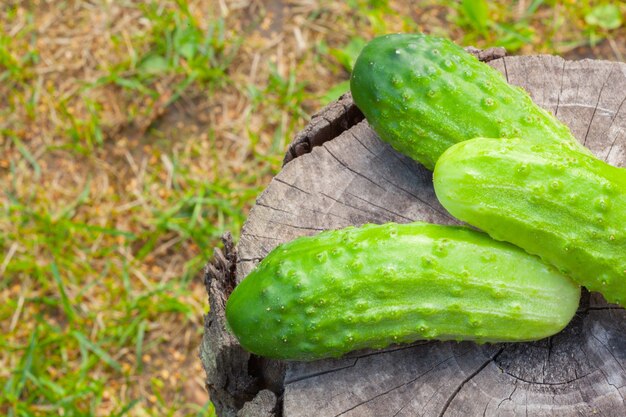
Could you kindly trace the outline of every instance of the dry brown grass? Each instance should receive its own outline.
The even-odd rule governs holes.
[[[286,144],[328,98],[327,92],[348,79],[349,58],[355,51],[344,46],[385,32],[421,30],[484,46],[494,40],[454,25],[461,17],[452,4],[431,1],[378,3],[301,0],[282,2],[208,0],[178,1],[34,1],[4,3],[0,8],[0,182],[3,191],[0,239],[4,254],[0,260],[0,350],[0,410],[9,415],[108,415],[115,412],[136,415],[178,415],[207,414],[202,370],[196,353],[207,303],[199,272],[223,230],[237,233],[254,198],[279,167]],[[624,29],[598,34],[611,38],[590,49],[581,10],[572,3],[559,3],[555,8],[541,6],[525,23],[534,34],[521,51],[592,53],[612,59],[623,57]],[[517,8],[492,9],[493,22],[519,22],[529,2],[519,2]]]

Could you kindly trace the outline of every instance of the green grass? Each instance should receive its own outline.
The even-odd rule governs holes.
[[[118,229],[110,225],[98,225],[81,218],[80,212],[87,205],[95,203],[87,191],[90,184],[88,180],[86,187],[76,200],[60,206],[51,201],[41,201],[38,190],[25,199],[10,192],[3,212],[6,223],[2,224],[7,246],[16,245],[22,253],[13,255],[5,270],[5,276],[22,279],[3,281],[2,291],[11,291],[10,285],[19,285],[19,298],[9,297],[2,311],[4,321],[13,323],[8,332],[4,332],[3,349],[20,358],[5,382],[0,407],[7,410],[8,415],[35,415],[44,409],[63,410],[64,415],[95,415],[111,382],[130,385],[132,376],[143,366],[143,354],[160,354],[158,347],[173,335],[153,335],[146,339],[146,331],[154,323],[182,320],[198,325],[198,307],[184,301],[190,298],[189,283],[200,266],[200,259],[190,258],[185,274],[178,278],[167,280],[149,276],[150,271],[144,271],[142,253],[153,253],[155,248],[144,249],[173,229],[183,239],[195,239],[175,226],[183,203],[174,209],[156,213],[154,218],[147,219],[145,230],[138,233]],[[111,412],[121,412],[141,398],[135,398],[112,405]],[[125,256],[126,249],[139,241],[143,244],[135,257]],[[215,234],[214,228],[196,222],[196,235],[203,231]],[[28,334],[28,343],[13,343],[10,338],[23,339]],[[151,395],[160,395],[160,387],[154,386]],[[194,201],[193,197],[183,196],[180,201]],[[143,279],[133,279],[132,273],[143,275]],[[167,402],[156,406],[167,409]],[[208,257],[206,253],[196,258]]]
[[[279,168],[287,144],[318,108],[346,91],[352,63],[365,42],[378,34],[401,31],[426,31],[480,47],[503,45],[513,52],[567,53],[575,47],[588,46],[609,59],[620,52],[611,46],[626,35],[621,18],[625,6],[616,3],[533,1],[507,7],[479,0],[406,2],[352,0],[344,4],[328,1],[301,8],[273,30],[263,9],[216,9],[212,0],[143,2],[80,2],[59,1],[45,7],[0,5],[0,181],[0,276],[0,414],[10,416],[210,416],[214,413],[202,386],[203,373],[197,355],[203,316],[208,307],[200,273],[223,231],[238,233],[256,197]]]

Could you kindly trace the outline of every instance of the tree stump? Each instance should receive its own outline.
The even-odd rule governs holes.
[[[283,168],[259,197],[244,226],[236,249],[226,235],[224,252],[217,250],[215,260],[207,268],[206,281],[211,311],[207,314],[201,357],[207,373],[207,385],[219,416],[465,416],[566,416],[579,415],[626,416],[626,315],[623,309],[607,304],[600,295],[584,292],[578,314],[565,331],[539,342],[479,345],[468,342],[424,342],[394,346],[382,351],[357,351],[339,359],[310,362],[279,362],[247,354],[225,330],[224,304],[234,285],[242,280],[269,251],[282,242],[323,230],[370,223],[425,221],[446,224],[458,223],[439,205],[433,190],[431,173],[417,163],[396,152],[377,137],[347,94],[312,118],[309,126],[295,138],[286,156]],[[603,160],[620,167],[626,163],[626,64],[591,60],[567,61],[555,56],[504,57],[499,51],[478,52],[506,77],[509,82],[527,89],[536,103],[550,111],[570,127],[575,136]]]

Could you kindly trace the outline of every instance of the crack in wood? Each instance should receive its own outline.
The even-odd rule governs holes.
[[[283,213],[291,215],[294,215],[295,213],[285,210],[269,205],[265,204],[260,201],[257,200],[255,204],[257,206],[263,207],[273,211],[277,211]]]
[[[530,385],[543,386],[549,387],[558,386],[564,386],[585,378],[594,373],[592,372],[588,373],[581,376],[577,376],[574,378],[565,381],[559,382],[531,381],[514,374],[503,368],[497,364],[496,365],[500,370],[503,373],[509,376],[515,380],[523,382]]]
[[[555,118],[556,116],[557,118],[559,109],[561,96],[563,91],[563,84],[565,76],[565,72],[566,64],[567,61],[563,60],[561,71],[561,77],[557,99],[557,102],[555,110]]]
[[[548,339],[548,351],[542,367],[542,374],[543,382],[545,382],[546,378],[546,373],[545,375],[546,367],[549,366],[549,365],[551,357],[553,344],[553,338],[551,335]]]
[[[434,211],[451,220],[456,221],[450,214],[434,206],[430,203],[419,196],[404,188],[400,186],[394,182],[388,179],[384,174],[380,174],[380,177],[383,179],[393,187],[409,195],[414,198],[421,203],[428,206]],[[374,156],[375,160],[381,161],[382,159],[380,156],[372,151],[366,146],[358,138],[354,133],[350,132],[351,135],[360,145]],[[404,165],[408,168],[410,167],[399,157],[395,151],[391,150],[390,153]]]
[[[433,391],[433,392],[429,397],[428,399],[424,404],[422,408],[423,413],[420,413],[419,417],[423,417],[425,416],[427,411],[426,410],[428,406],[432,401],[435,396],[436,396],[437,392],[438,391]]]
[[[585,136],[584,135],[583,145],[586,145],[587,139],[588,136],[591,129],[596,112],[603,93],[604,89],[608,83],[609,80],[614,72],[615,66],[613,65],[610,70],[608,75],[602,86],[598,95],[597,101],[590,120],[588,124],[587,130]]]
[[[379,188],[385,192],[385,188],[378,184],[368,177],[361,173],[348,166],[347,164],[340,159],[326,146],[322,147],[342,166],[346,169],[359,177],[360,177],[366,180],[375,186]]]
[[[591,336],[599,342],[605,350],[609,353],[615,362],[622,370],[622,371],[626,371],[623,366],[621,362],[615,356],[610,348],[593,333],[591,333]]]
[[[506,61],[507,61],[507,57],[506,56],[502,58],[503,66],[505,73],[504,75],[507,82],[507,83],[510,82],[508,73]]]
[[[412,399],[407,399],[403,404],[391,417],[397,417],[406,407],[406,406],[410,404],[411,400]]]
[[[381,353],[387,353],[398,352],[406,350],[413,349],[419,346],[425,345],[431,343],[435,343],[431,340],[421,340],[412,343],[406,344],[393,345],[389,347],[378,350],[374,350],[363,353],[359,353],[355,355],[351,354],[347,354],[346,357],[351,358],[355,357],[360,359],[368,357],[377,355]]]
[[[525,417],[528,417],[528,390],[526,390],[525,401]]]
[[[614,115],[615,111],[610,109],[597,106],[594,106],[583,103],[570,103],[566,104],[561,104],[560,107],[563,108],[583,108],[597,110],[606,114],[609,114]]]
[[[326,142],[332,140],[343,131],[348,129],[364,119],[364,114],[353,104],[350,92],[345,92],[338,100],[328,105],[312,116],[308,126],[296,135],[294,140],[289,144],[288,149],[283,160],[283,167],[289,162],[301,156],[311,152],[313,148],[323,145]]]
[[[379,154],[375,153],[360,140],[357,135],[355,135],[353,131],[349,130],[350,131],[346,131],[348,135],[357,142],[367,151],[376,158],[379,158]]]
[[[518,384],[517,379],[514,383],[514,387],[513,389],[507,398],[503,398],[498,405],[496,409],[500,409],[500,408],[505,401],[512,401],[512,397],[517,390],[518,388]],[[487,406],[485,409],[486,410]]]
[[[311,195],[312,194],[302,189],[291,183],[285,181],[280,178],[281,177],[276,176],[273,180],[280,183],[285,185],[289,187],[297,190],[307,195]]]
[[[402,164],[404,165],[407,170],[419,176],[423,175],[423,173],[415,169],[415,165],[409,164],[402,155],[397,152],[387,143],[380,140],[372,129],[372,132],[381,142],[384,148],[384,152],[391,155]],[[374,152],[367,146],[359,138],[352,130],[346,132],[355,140],[365,149],[373,155],[381,159],[380,155]],[[366,121],[362,123],[368,123]],[[367,126],[371,129],[371,127]]]
[[[439,417],[443,417],[447,411],[449,407],[452,402],[467,383],[471,381],[475,377],[484,369],[489,365],[487,364],[494,362],[497,357],[504,351],[504,347],[501,347],[497,353],[493,355],[478,368],[462,381],[460,385],[456,388],[452,394],[446,401],[440,413],[439,412]]]
[[[433,211],[438,213],[443,217],[455,222],[457,222],[457,220],[451,216],[448,212],[445,212],[417,195],[399,186],[392,183],[396,188],[402,191],[415,199],[424,205],[428,207]]]
[[[263,240],[264,239],[272,240],[276,241],[280,241],[281,239],[276,237],[259,235],[250,233],[246,233],[246,237],[251,237]]]
[[[265,258],[263,257],[254,257],[250,258],[239,258],[237,261],[238,263],[243,262],[255,262],[260,261]]]
[[[447,218],[453,221],[456,221],[450,214],[433,205],[419,196],[404,188],[400,186],[394,182],[388,179],[383,173],[379,176],[393,187],[403,192],[412,197],[421,203],[429,207],[434,211]],[[380,156],[375,154],[370,150],[359,140],[353,135],[357,141],[366,149],[373,154],[376,160],[383,160]],[[400,161],[408,167],[404,161],[399,157],[395,151],[390,152]]]
[[[285,386],[309,379],[314,378],[331,373],[337,372],[343,370],[356,366],[357,362],[359,361],[360,357],[356,357],[352,363],[348,365],[334,368],[321,371],[306,375],[291,379],[286,378],[284,382]]]
[[[620,390],[621,389],[625,387],[623,386],[618,387],[613,383],[611,382],[605,372],[601,369],[598,370],[601,372],[605,379],[608,385],[614,388],[617,393],[619,394],[622,399],[623,402],[624,400],[624,398]]]
[[[405,216],[401,214],[388,209],[382,206],[365,199],[358,196],[349,192],[350,191],[346,191],[346,194],[357,199],[375,207],[379,209],[389,213],[397,217],[409,221],[407,222],[412,222],[416,220]]]
[[[370,218],[378,215],[378,213],[371,212],[361,208],[352,205],[347,202],[342,201],[331,196],[325,193],[321,192],[320,194],[325,197],[337,203],[352,209],[360,211],[365,214]]]
[[[389,389],[357,404],[350,408],[345,410],[340,413],[335,415],[334,417],[338,417],[343,415],[359,407],[376,399],[380,397],[407,386],[415,382],[435,369],[441,365],[453,359],[457,359],[457,355],[453,355],[437,363],[427,370],[410,380]],[[465,352],[462,356],[468,352]]]
[[[267,222],[299,230],[304,230],[317,231],[319,232],[324,231],[329,229],[314,227],[310,227],[291,224],[278,221],[271,219],[267,219]]]
[[[607,133],[613,126],[614,122],[622,108],[623,105],[626,101],[626,95],[621,101],[612,119],[608,129],[607,128]],[[608,160],[611,153],[616,143],[619,138],[619,135],[616,135],[612,142],[608,152],[604,158],[604,161],[608,163]]]
[[[317,210],[307,207],[300,207],[301,210],[309,211],[313,213],[318,214],[325,216],[331,216],[349,222],[350,219],[341,216],[332,212],[328,211],[323,211]],[[298,213],[296,213],[278,208],[271,205],[266,204],[259,201],[254,205],[263,207],[268,209],[295,216],[298,216]]]
[[[488,407],[490,402],[488,402],[485,406],[484,410],[483,411],[482,417],[486,417],[486,411]]]
[[[357,354],[349,354],[344,357],[344,359],[361,359],[378,355],[382,353],[388,354],[416,348],[425,344],[432,343],[432,341],[420,341],[405,345],[400,345],[384,349]],[[319,373],[305,374],[292,379],[285,379],[285,385],[315,377],[321,375],[338,371],[347,368],[353,367],[356,363],[356,360],[353,365],[334,368],[322,371]]]

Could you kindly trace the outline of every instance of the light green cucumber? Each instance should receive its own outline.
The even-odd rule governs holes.
[[[391,344],[410,342],[421,339],[456,340],[474,340],[480,342],[524,341],[540,339],[558,333],[573,317],[579,302],[579,286],[547,264],[512,245],[495,241],[483,233],[466,228],[416,222],[409,224],[367,225],[363,227],[324,232],[316,236],[299,238],[276,248],[235,289],[227,302],[226,315],[231,330],[244,348],[256,354],[278,359],[307,360],[338,356],[361,348],[383,348]]]
[[[442,155],[435,169],[434,180],[436,194],[443,206],[454,216],[489,233],[495,239],[510,242],[554,265],[571,278],[591,290],[601,292],[608,301],[626,305],[626,170],[611,166],[589,155],[580,153],[555,144],[536,145],[526,140],[517,139],[499,140],[478,138],[455,145]]]
[[[350,83],[353,99],[378,135],[400,152],[409,156],[432,170],[439,156],[453,144],[476,137],[512,137],[539,138],[543,142],[557,142],[587,152],[572,135],[567,127],[546,111],[537,106],[523,89],[509,85],[500,73],[450,41],[422,34],[392,34],[373,39],[364,48],[355,63]]]

